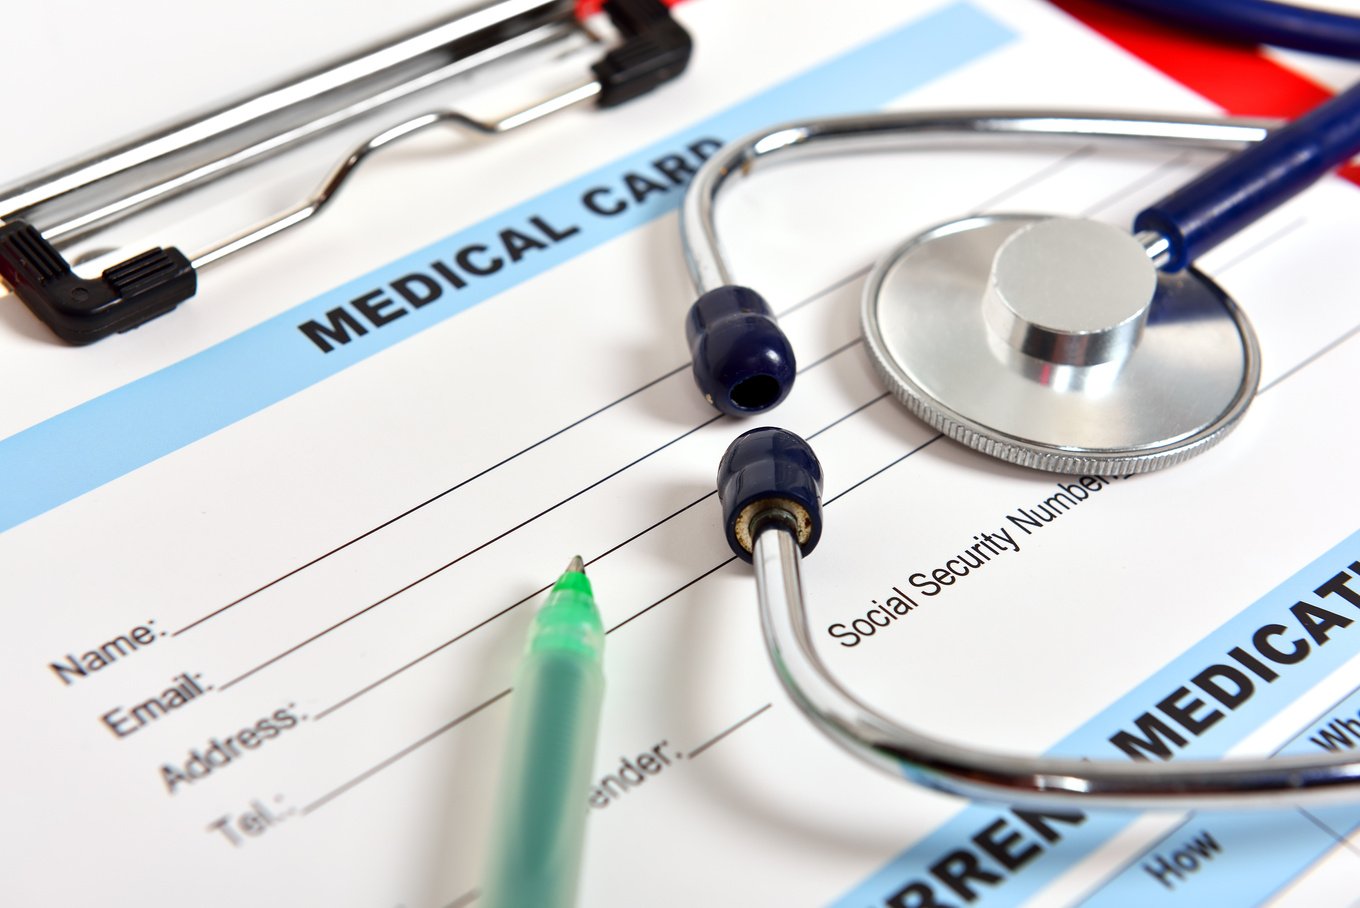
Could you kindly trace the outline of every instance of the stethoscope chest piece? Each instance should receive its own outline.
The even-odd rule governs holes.
[[[1136,473],[1173,465],[1211,447],[1233,428],[1256,392],[1260,357],[1254,331],[1229,295],[1195,269],[1172,275],[1158,270],[1139,239],[1112,226],[1090,220],[1024,215],[994,215],[969,218],[937,227],[906,242],[880,261],[866,281],[861,324],[874,365],[892,393],[919,417],[948,436],[985,453],[1023,466],[1068,473]]]

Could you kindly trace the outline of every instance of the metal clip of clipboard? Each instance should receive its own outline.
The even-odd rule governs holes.
[[[374,152],[435,126],[450,125],[484,135],[500,135],[591,99],[601,108],[625,102],[681,74],[688,62],[692,41],[660,0],[606,0],[603,6],[619,37],[582,82],[495,119],[482,119],[454,109],[438,109],[386,126],[352,149],[309,196],[261,222],[188,255],[175,248],[155,248],[122,261],[90,279],[76,275],[60,248],[142,211],[198,189],[380,111],[427,88],[499,62],[524,57],[582,30],[574,0],[494,0],[223,106],[133,138],[110,149],[43,172],[0,191],[0,280],[63,341],[80,346],[133,328],[170,311],[197,292],[197,271],[306,221],[326,207],[357,167]]]

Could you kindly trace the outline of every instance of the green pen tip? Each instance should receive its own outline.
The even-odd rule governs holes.
[[[570,649],[598,657],[603,640],[603,632],[600,614],[594,602],[591,582],[585,573],[582,559],[577,555],[553,585],[547,599],[535,615],[529,646],[531,651],[547,649]]]

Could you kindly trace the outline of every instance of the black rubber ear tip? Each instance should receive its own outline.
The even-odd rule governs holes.
[[[726,537],[733,551],[747,562],[751,561],[749,520],[757,508],[747,509],[763,502],[790,513],[796,520],[801,554],[808,555],[819,541],[822,528],[822,470],[814,452],[802,438],[784,429],[765,427],[743,433],[732,442],[720,461],[717,477],[717,490],[722,509]]]
[[[797,372],[791,345],[779,327],[770,306],[759,294],[748,288],[728,285],[706,293],[692,306],[686,320],[686,332],[692,355],[695,381],[703,395],[716,408],[727,415],[744,416],[767,411],[783,400],[791,389]]]

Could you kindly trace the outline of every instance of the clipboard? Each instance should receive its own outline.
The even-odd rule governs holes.
[[[688,62],[691,40],[659,0],[613,0],[602,6],[619,39],[574,85],[520,105],[508,114],[488,118],[445,106],[393,119],[392,107],[413,98],[424,104],[427,90],[584,35],[578,7],[572,1],[494,0],[382,42],[321,67],[22,180],[0,193],[0,280],[64,342],[80,345],[130,330],[173,309],[197,291],[197,271],[300,224],[329,205],[353,174],[371,155],[426,130],[448,125],[485,137],[498,136],[586,100],[604,109],[626,102],[681,74]],[[256,224],[226,236],[191,254],[158,246],[105,268],[97,278],[78,277],[56,244],[70,244],[135,215],[346,128],[370,131],[335,162],[312,193]]]

